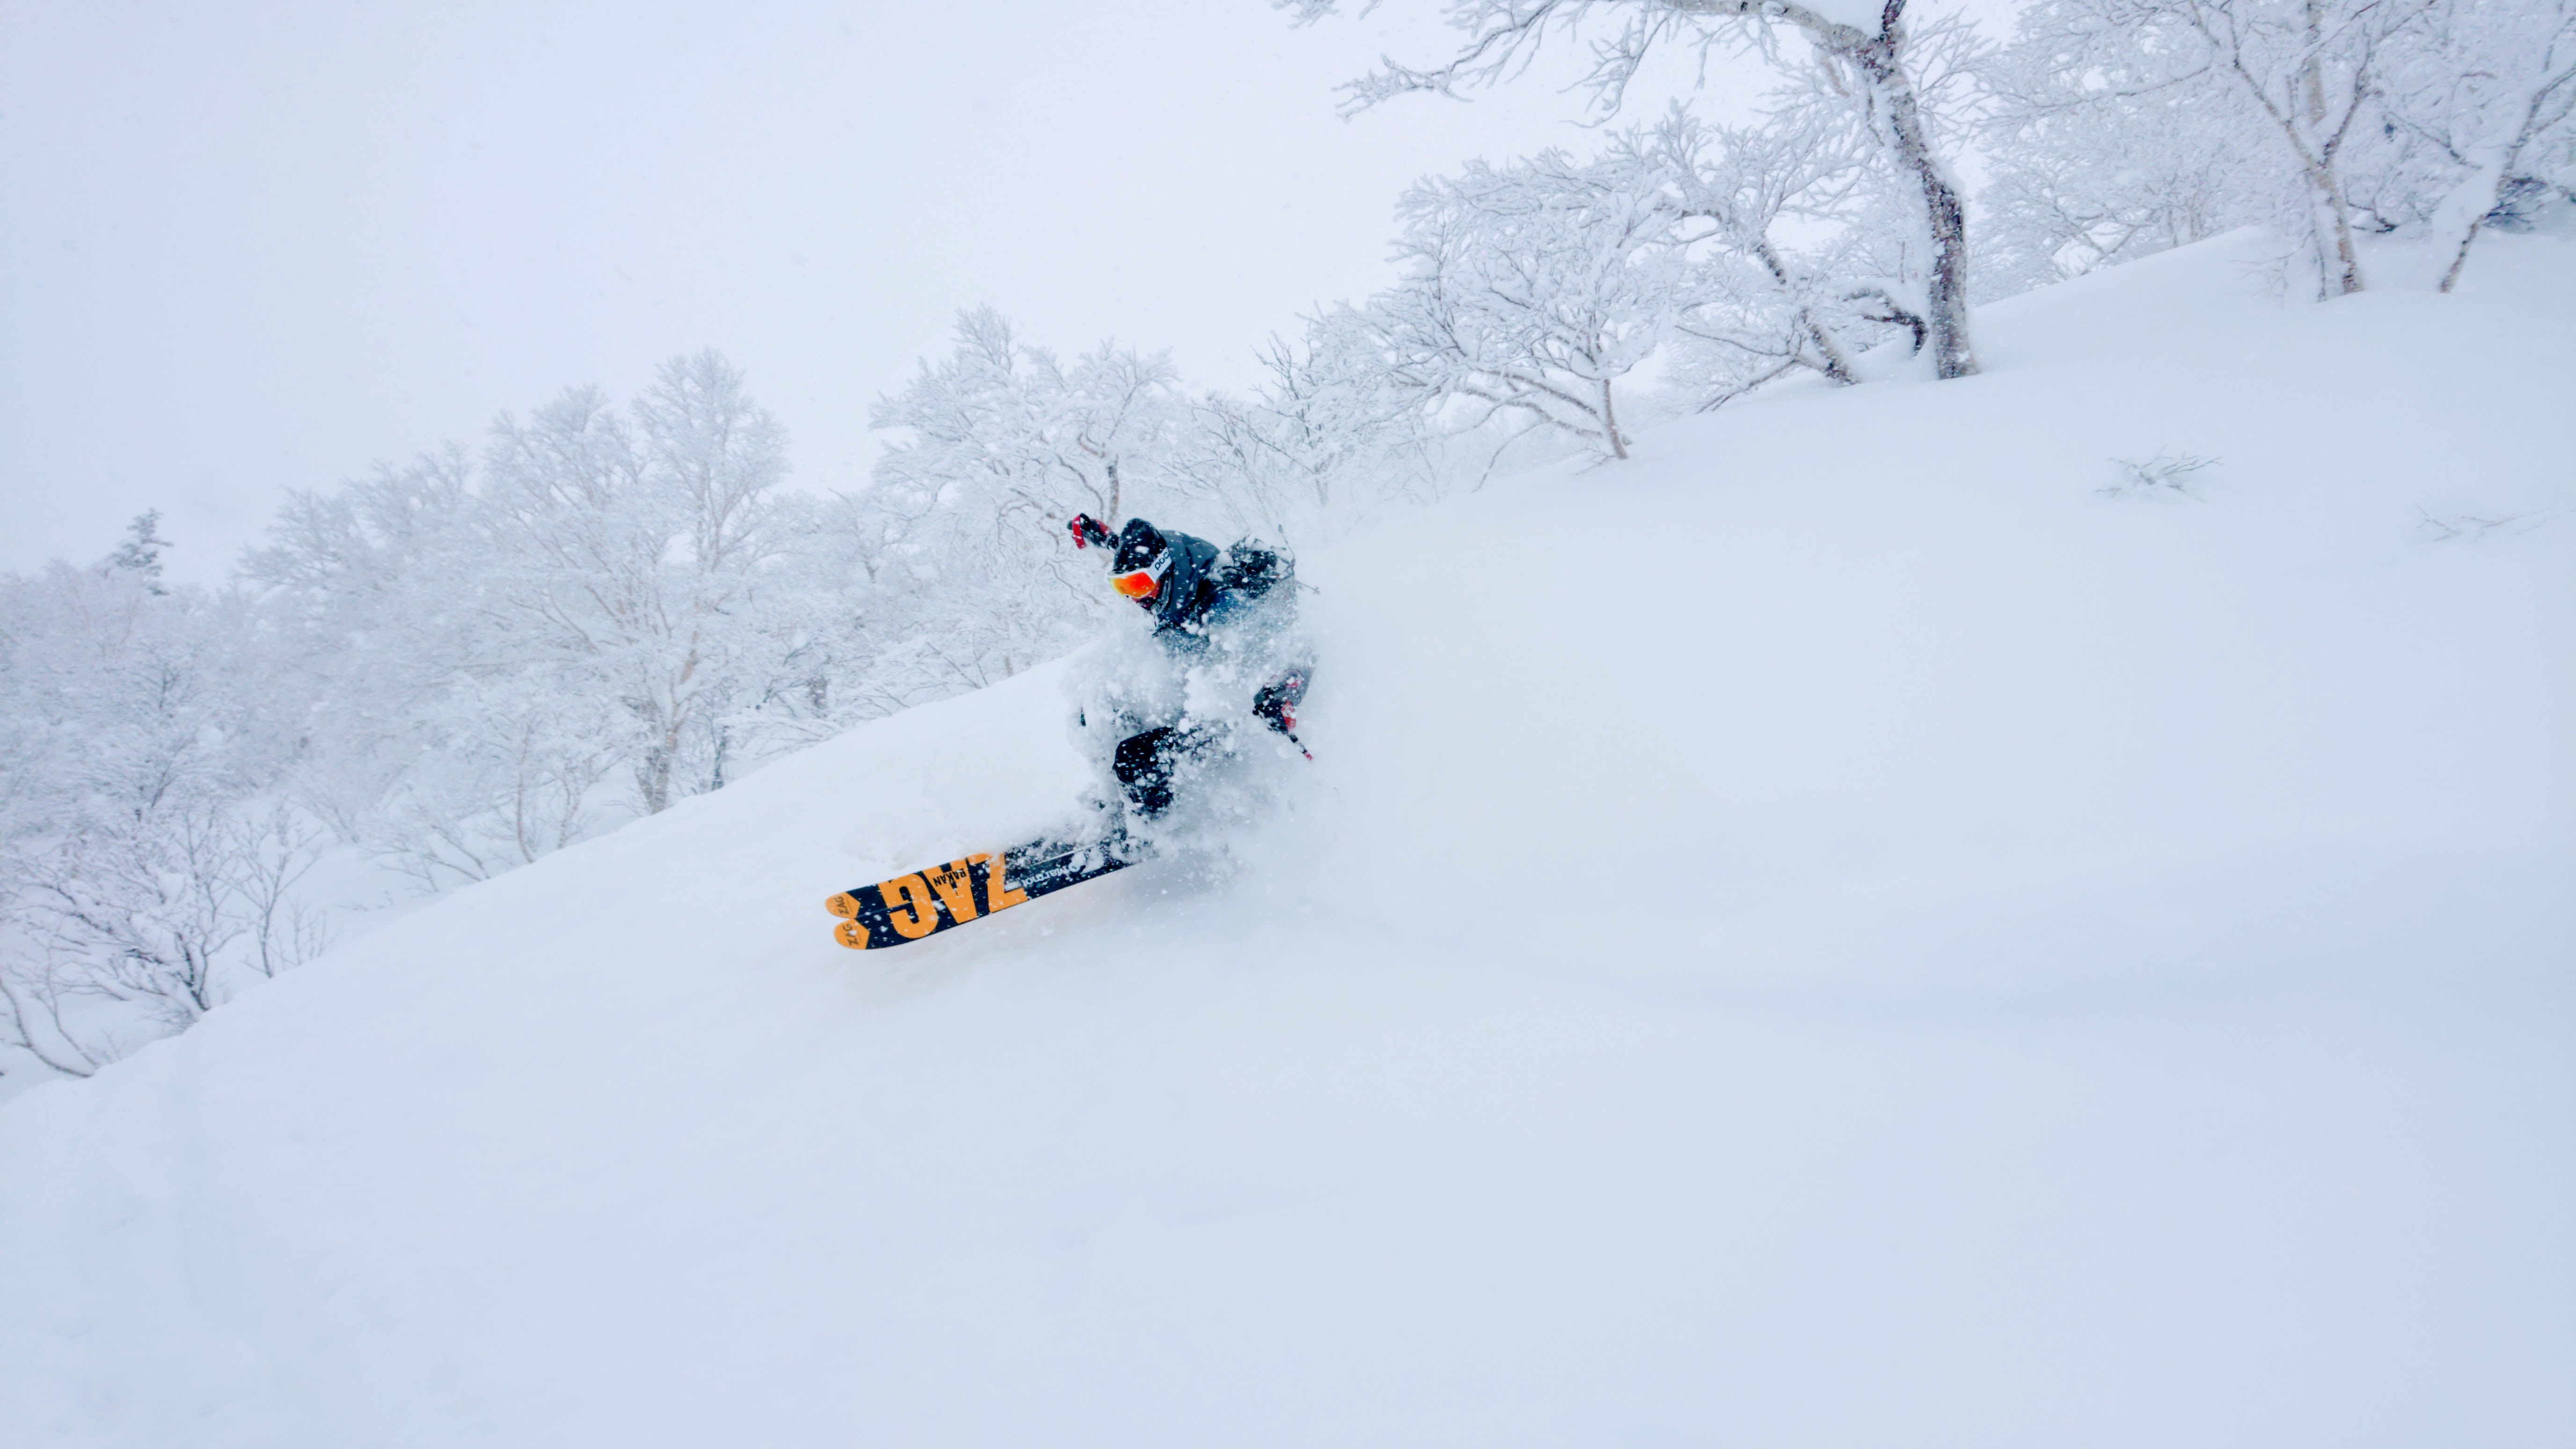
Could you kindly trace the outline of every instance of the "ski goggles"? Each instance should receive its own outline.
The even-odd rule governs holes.
[[[1160,580],[1169,569],[1172,560],[1167,552],[1146,567],[1113,575],[1111,580],[1113,588],[1123,597],[1140,601],[1152,598],[1159,592]]]

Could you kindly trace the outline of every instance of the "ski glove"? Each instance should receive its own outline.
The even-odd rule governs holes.
[[[1299,668],[1288,670],[1257,692],[1252,712],[1272,730],[1295,740],[1296,710],[1307,685],[1306,670]]]
[[[1077,513],[1067,523],[1075,546],[1078,550],[1088,546],[1109,547],[1114,541],[1113,537],[1103,524],[1087,514]]]

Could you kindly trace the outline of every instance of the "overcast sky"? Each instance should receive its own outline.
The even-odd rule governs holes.
[[[1388,50],[1415,60],[1446,51],[1428,0],[1397,0],[1371,20],[1294,29],[1263,0],[981,0],[973,5],[842,0],[366,3],[362,0],[0,0],[0,570],[102,556],[134,513],[160,507],[179,577],[217,580],[291,487],[320,487],[450,439],[475,442],[497,411],[530,409],[574,382],[631,394],[663,357],[708,344],[730,355],[791,430],[801,485],[852,487],[877,451],[866,407],[946,342],[956,308],[990,301],[1034,340],[1072,351],[1106,338],[1172,350],[1194,385],[1244,385],[1255,344],[1313,304],[1382,286],[1393,198],[1419,174],[1589,138],[1567,125],[1579,107],[1542,78],[1463,104],[1414,99],[1342,122],[1331,89]]]

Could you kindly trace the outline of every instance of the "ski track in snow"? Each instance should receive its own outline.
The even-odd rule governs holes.
[[[2553,1445],[2576,1441],[2576,624],[2576,270],[2563,243],[2491,237],[2457,297],[2389,293],[2287,308],[2259,297],[2235,237],[1987,308],[1976,380],[1790,390],[1646,436],[1631,465],[1556,469],[1399,519],[1304,561],[1324,657],[1304,718],[1318,760],[1288,811],[1234,840],[1227,879],[1154,863],[892,954],[841,950],[820,903],[832,889],[1030,835],[1067,810],[1085,772],[1065,739],[1063,665],[866,727],[619,832],[438,901],[84,1083],[44,1086],[0,1107],[0,1439],[14,1445],[1110,1444]],[[2107,496],[2121,458],[2210,457],[2190,496]],[[2523,515],[2532,526],[2436,542],[2423,517]]]

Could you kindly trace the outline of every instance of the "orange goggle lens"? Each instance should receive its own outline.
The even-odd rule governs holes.
[[[1120,595],[1132,599],[1143,599],[1152,597],[1159,589],[1158,575],[1148,569],[1113,576],[1112,585]]]

